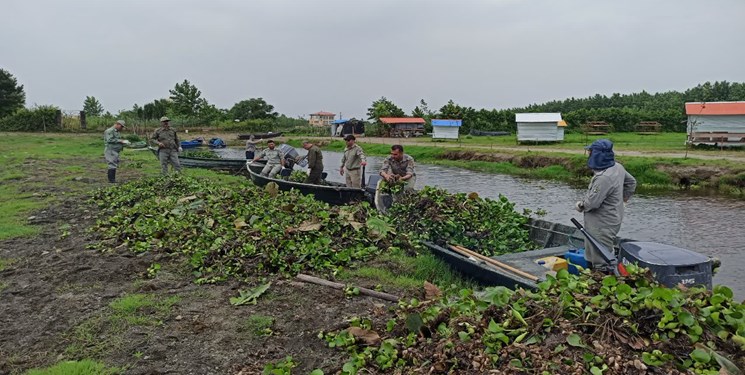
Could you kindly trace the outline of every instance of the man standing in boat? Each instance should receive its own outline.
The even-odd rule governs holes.
[[[249,138],[250,139],[246,141],[246,149],[245,153],[246,157],[247,160],[251,160],[254,159],[256,150],[257,150],[257,146],[255,142],[254,141],[254,136],[252,133]]]
[[[413,190],[416,179],[414,158],[404,153],[403,145],[393,145],[391,148],[391,154],[384,160],[379,175],[388,182],[391,183],[402,181],[406,183],[405,190]]]
[[[342,176],[345,176],[345,169],[346,171],[346,187],[360,188],[362,176],[361,168],[367,165],[366,157],[362,148],[356,144],[356,136],[349,134],[344,137],[346,146],[339,171]]]
[[[256,161],[263,158],[267,162],[260,174],[273,179],[281,170],[285,163],[285,156],[283,152],[275,147],[275,142],[272,140],[268,140],[266,148],[260,152],[252,161]]]
[[[104,131],[104,137],[105,145],[104,156],[107,163],[108,170],[107,171],[108,183],[115,183],[116,173],[120,161],[119,154],[123,149],[125,144],[129,144],[129,141],[120,138],[120,132],[125,126],[125,122],[122,120],[117,120],[113,126]]]
[[[171,163],[173,172],[180,172],[181,168],[178,156],[178,153],[182,151],[181,145],[177,135],[176,130],[170,127],[170,119],[164,116],[160,118],[161,128],[157,129],[153,135],[152,138],[158,146],[158,155],[160,162],[162,175],[168,175],[168,167]]]
[[[307,155],[297,158],[296,162],[299,162],[304,159],[307,159],[308,163],[309,173],[304,182],[310,184],[321,184],[322,173],[324,168],[323,163],[323,157],[322,152],[319,147],[313,144],[308,139],[302,142],[303,149],[307,150]]]
[[[584,213],[584,226],[588,233],[594,237],[610,251],[613,251],[617,235],[620,229],[624,213],[625,204],[635,192],[636,184],[635,178],[625,170],[624,166],[614,161],[613,143],[607,139],[598,139],[585,149],[589,149],[588,164],[594,174],[584,198],[576,203],[577,211]],[[597,248],[586,238],[585,243],[585,258],[592,268],[602,268],[606,265]]]

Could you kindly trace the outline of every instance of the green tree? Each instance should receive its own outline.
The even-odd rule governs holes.
[[[404,117],[405,115],[404,111],[389,100],[385,97],[381,97],[381,98],[373,102],[371,106],[367,111],[368,119],[373,120],[377,120],[382,117]]]
[[[278,113],[274,111],[274,107],[266,102],[263,98],[253,98],[241,101],[235,104],[228,112],[228,118],[240,120],[263,119],[275,119],[278,117]]]
[[[181,84],[177,83],[173,89],[169,90],[172,103],[172,111],[175,116],[182,116],[188,118],[197,118],[201,108],[207,104],[205,99],[201,98],[201,91],[194,85],[185,79]]]
[[[96,117],[101,115],[103,113],[104,109],[102,105],[95,97],[91,96],[86,96],[83,105],[83,110],[88,116],[92,116]]]
[[[4,69],[0,69],[0,118],[13,114],[18,110],[24,107],[25,103],[25,93],[23,89],[23,85],[18,85],[16,78],[10,73]]]
[[[163,116],[167,115],[171,107],[172,103],[169,99],[157,99],[152,102],[145,104],[143,107],[143,114],[145,119],[158,119]]]

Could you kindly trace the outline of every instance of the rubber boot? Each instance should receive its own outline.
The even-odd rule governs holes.
[[[108,169],[108,182],[111,183],[115,183],[116,169]]]

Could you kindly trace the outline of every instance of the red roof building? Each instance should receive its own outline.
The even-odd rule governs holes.
[[[424,135],[425,131],[424,127],[425,121],[423,118],[404,118],[382,117],[378,120],[388,126],[388,135],[392,137],[415,137]]]
[[[335,114],[330,112],[322,111],[310,114],[309,124],[313,126],[330,126],[332,122],[333,122],[335,118]]]
[[[685,103],[686,113],[688,116],[695,115],[745,115],[745,102],[740,101],[738,102],[693,102]]]
[[[687,125],[688,143],[695,144],[710,144],[722,146],[741,145],[745,145],[745,102],[739,101],[737,102],[693,102],[685,103],[685,107],[688,118]]]

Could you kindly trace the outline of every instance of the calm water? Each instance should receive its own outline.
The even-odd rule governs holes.
[[[716,197],[698,197],[672,193],[664,196],[635,195],[628,204],[620,236],[638,240],[664,243],[692,250],[721,259],[722,266],[714,279],[714,284],[725,284],[734,290],[738,299],[745,299],[745,278],[738,277],[741,265],[745,264],[745,201]],[[502,193],[521,211],[524,207],[534,210],[544,209],[547,213],[544,219],[569,225],[572,217],[582,221],[582,215],[574,210],[574,203],[584,195],[585,189],[573,187],[563,183],[519,178],[503,175],[480,173],[463,169],[422,164],[417,164],[417,187],[428,185],[438,186],[453,192],[477,192],[482,197],[496,198]],[[329,180],[343,182],[343,177],[338,174],[341,153],[324,151],[324,164]],[[368,157],[367,175],[376,174],[380,167],[383,158]],[[244,154],[235,151],[229,151],[235,156]],[[305,154],[305,150],[299,149],[301,155]]]

